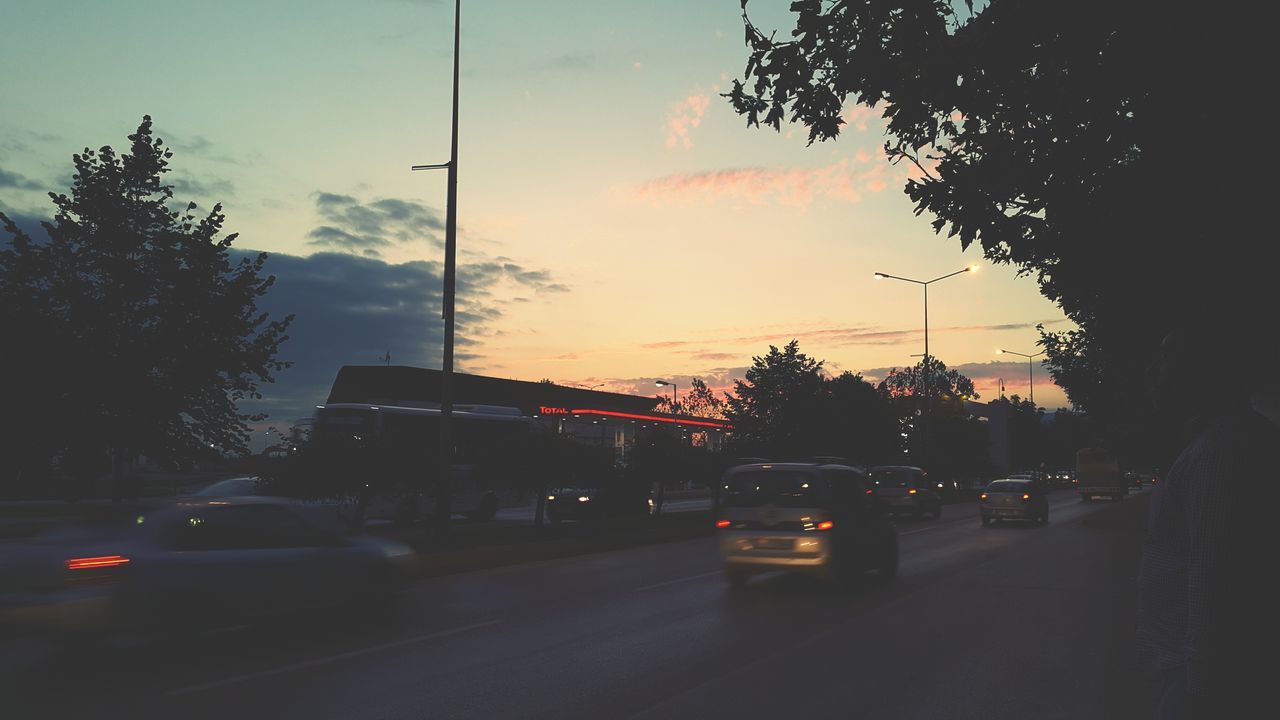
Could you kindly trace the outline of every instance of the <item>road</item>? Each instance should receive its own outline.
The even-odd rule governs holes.
[[[1067,491],[1052,496],[1052,523],[1041,527],[1005,523],[982,529],[973,504],[947,506],[941,520],[900,520],[901,574],[893,583],[839,590],[787,576],[760,576],[744,592],[727,591],[711,537],[433,579],[416,584],[394,621],[351,622],[331,617],[300,618],[265,628],[236,629],[171,644],[117,652],[105,658],[62,652],[28,639],[0,649],[0,696],[7,698],[5,717],[146,718],[665,718],[818,716],[868,718],[1144,718],[1146,693],[1132,657],[1134,590],[1145,496],[1118,503],[1083,503]]]
[[[711,509],[711,497],[680,499],[670,499],[665,501],[663,505],[663,513],[671,513],[705,511]],[[532,505],[521,507],[503,508],[497,511],[496,518],[502,520],[525,521],[531,522],[534,520],[536,507]]]

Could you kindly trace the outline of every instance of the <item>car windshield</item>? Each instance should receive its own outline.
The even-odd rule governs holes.
[[[909,486],[911,474],[904,468],[877,468],[872,470],[871,477],[876,486],[883,487],[893,487],[904,488]]]
[[[726,507],[758,507],[768,504],[784,507],[819,507],[823,504],[822,482],[819,477],[810,473],[800,472],[759,470],[739,473],[728,479],[722,488],[722,504]]]
[[[234,478],[214,483],[195,493],[194,496],[217,497],[251,495],[255,493],[257,486],[257,478]]]
[[[1027,491],[1030,486],[1026,481],[1012,480],[1003,480],[992,482],[987,488],[987,493],[1023,493]]]

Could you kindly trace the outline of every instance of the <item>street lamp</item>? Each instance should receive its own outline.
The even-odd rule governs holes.
[[[602,386],[606,383],[601,383],[589,386],[585,386],[584,385],[585,389],[591,390],[595,390],[594,389]]]
[[[449,480],[454,452],[453,433],[453,387],[455,331],[457,192],[459,105],[460,0],[455,0],[452,93],[452,130],[450,159],[444,163],[411,166],[412,171],[443,169],[447,170],[447,187],[442,304],[442,317],[444,326],[440,394],[439,449],[437,461],[436,514],[437,525],[441,534],[449,534],[450,503]]]
[[[925,408],[924,457],[927,464],[929,445],[929,417],[931,413],[931,406],[932,390],[928,377],[930,368],[929,364],[930,358],[928,338],[928,287],[932,284],[960,274],[976,272],[979,267],[975,264],[954,272],[926,281],[897,276],[879,272],[874,273],[875,280],[892,279],[917,284],[923,286],[924,308],[924,354],[922,376],[922,381],[925,385]]]
[[[1033,364],[1032,359],[1044,354],[1044,350],[1034,354],[1027,354],[1014,351],[1010,351],[1002,349],[998,349],[996,354],[1011,354],[1027,358],[1028,360],[1029,384],[1029,398],[1034,406]]]
[[[655,385],[659,387],[671,386],[673,388],[672,413],[676,413],[678,397],[678,389],[676,383],[663,380],[657,380]]]

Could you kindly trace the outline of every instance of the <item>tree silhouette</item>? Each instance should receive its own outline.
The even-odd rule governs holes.
[[[700,378],[693,378],[691,382],[691,389],[680,404],[682,413],[689,415],[713,419],[723,419],[725,415],[725,401],[713,393]]]
[[[3,438],[19,449],[32,437],[56,436],[59,443],[34,442],[41,452],[61,450],[56,445],[78,444],[110,448],[119,475],[126,458],[141,453],[158,457],[192,456],[204,450],[247,452],[248,423],[264,416],[239,413],[237,401],[260,398],[259,384],[272,382],[272,374],[289,366],[275,357],[292,317],[274,321],[255,306],[275,280],[262,274],[266,253],[234,263],[228,254],[236,234],[222,235],[224,217],[220,204],[197,216],[195,202],[175,210],[172,187],[163,181],[172,154],[152,132],[151,118],[146,116],[130,139],[130,150],[119,154],[109,146],[74,155],[75,172],[69,194],[49,193],[57,212],[44,226],[49,241],[37,242],[1,213],[0,221],[11,236],[9,247],[0,251],[0,331],[4,336],[3,373],[18,390],[19,407],[42,407]]]
[[[834,2],[794,1],[795,30],[780,40],[756,27],[743,10],[749,55],[744,78],[725,95],[750,125],[798,122],[808,127],[810,142],[837,137],[853,102],[883,115],[888,158],[909,170],[904,188],[919,213],[932,215],[935,231],[957,237],[962,248],[978,242],[990,261],[1011,264],[1038,281],[1042,294],[1059,305],[1077,328],[1041,332],[1048,366],[1073,403],[1095,415],[1118,416],[1143,406],[1141,372],[1163,333],[1198,306],[1211,302],[1227,320],[1245,314],[1241,308],[1268,302],[1267,264],[1246,262],[1257,253],[1263,182],[1245,182],[1250,166],[1267,167],[1266,162],[1243,162],[1223,144],[1240,133],[1242,119],[1260,116],[1254,111],[1265,44],[1240,37],[1256,30],[1242,12],[1219,7],[1204,13],[1157,13],[1143,3],[1057,3],[993,0],[978,7],[943,0]],[[1230,107],[1188,100],[1189,96],[1237,97]]]

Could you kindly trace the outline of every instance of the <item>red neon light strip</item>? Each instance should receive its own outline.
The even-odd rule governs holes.
[[[613,411],[586,409],[573,409],[572,414],[587,414],[640,420],[709,427],[720,429],[732,429],[730,424],[711,421],[684,420],[673,418],[650,416]]]
[[[120,566],[130,562],[129,558],[118,555],[70,559],[66,561],[66,567],[70,570]]]

